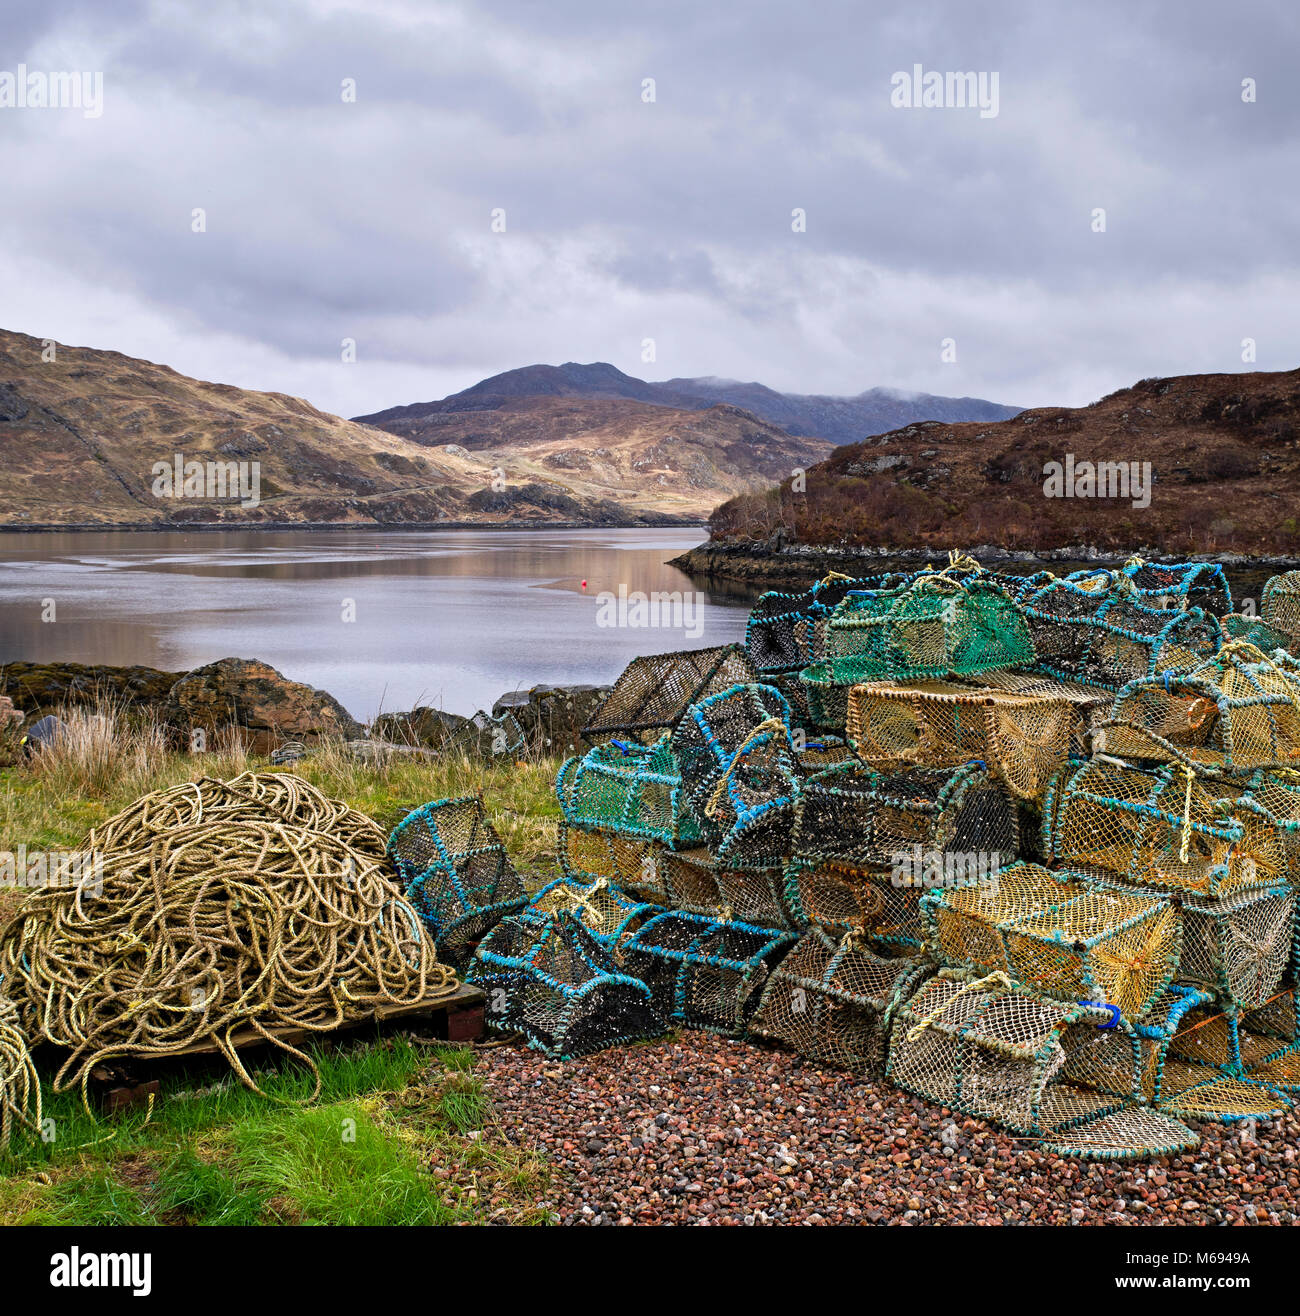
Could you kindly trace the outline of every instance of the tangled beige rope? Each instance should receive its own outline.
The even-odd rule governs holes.
[[[456,984],[387,870],[384,833],[373,821],[290,774],[246,773],[228,782],[208,778],[147,795],[89,835],[84,849],[103,853],[102,892],[90,885],[33,891],[0,941],[0,976],[24,1013],[32,1034],[71,1050],[53,1081],[56,1092],[86,1081],[93,1065],[114,1056],[162,1056],[208,1040],[217,1046],[247,1086],[258,1091],[230,1040],[239,1029],[250,1029],[310,1064],[309,1057],[271,1034],[273,1029],[329,1030],[382,1004],[414,1004]]]
[[[39,1130],[42,1118],[40,1083],[28,1047],[26,1038],[18,1023],[18,1013],[14,1003],[0,995],[0,1156],[9,1148],[11,1133],[17,1125],[33,1133]]]

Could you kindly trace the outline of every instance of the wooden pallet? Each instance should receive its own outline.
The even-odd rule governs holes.
[[[293,1027],[266,1030],[275,1042],[295,1046],[316,1039],[330,1039],[363,1027],[399,1023],[426,1024],[437,1038],[455,1042],[473,1042],[485,1031],[484,996],[480,990],[462,982],[452,991],[445,991],[412,1004],[380,1006],[362,1016],[352,1018],[330,1031]],[[201,1063],[222,1057],[221,1049],[209,1038],[163,1056],[121,1057],[93,1069],[90,1088],[99,1093],[110,1112],[143,1104],[160,1092],[160,1079],[148,1076],[151,1069],[183,1067],[186,1061]],[[231,1035],[228,1042],[239,1052],[272,1045],[266,1036],[249,1027]]]

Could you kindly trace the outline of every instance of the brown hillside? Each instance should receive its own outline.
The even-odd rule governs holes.
[[[321,412],[301,399],[194,380],[163,366],[106,351],[58,346],[54,362],[43,362],[40,339],[0,330],[0,527],[354,524],[555,522],[608,525],[700,521],[726,496],[765,485],[831,450],[825,441],[796,439],[732,406],[685,412],[619,400],[591,403],[561,399],[524,399],[498,424],[490,411],[467,414],[434,441],[406,437]],[[261,505],[244,509],[233,499],[155,498],[153,465],[178,453],[188,461],[260,463]]]
[[[1141,547],[1172,553],[1294,554],[1300,547],[1300,369],[1290,372],[1201,375],[1144,380],[1082,408],[1038,408],[994,424],[924,422],[840,448],[807,473],[806,492],[796,492],[788,479],[778,488],[729,500],[709,520],[713,541],[767,541],[775,534],[805,544],[909,549],[961,544],[1041,551],[1080,544],[1123,553]],[[1079,462],[1150,462],[1153,479],[1149,507],[1133,507],[1131,498],[1051,498],[1044,493],[1046,464],[1064,461],[1069,453]]]

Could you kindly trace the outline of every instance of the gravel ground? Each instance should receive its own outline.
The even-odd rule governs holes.
[[[649,1044],[612,1050],[574,1061],[555,1062],[515,1044],[483,1050],[478,1066],[507,1138],[548,1155],[558,1172],[546,1206],[564,1223],[1154,1223],[1211,1224],[1293,1223],[1300,1194],[1297,1116],[1256,1127],[1253,1143],[1241,1126],[1201,1125],[1202,1144],[1195,1152],[1148,1162],[1095,1164],[1051,1156],[982,1123],[916,1100],[885,1083],[864,1081],[771,1047],[692,1032]]]

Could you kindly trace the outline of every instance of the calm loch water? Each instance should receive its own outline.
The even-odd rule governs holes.
[[[146,665],[179,672],[229,655],[265,660],[291,678],[330,691],[359,719],[425,703],[468,715],[510,690],[540,683],[610,682],[638,654],[700,647],[742,639],[749,603],[745,597],[698,591],[668,560],[705,538],[701,530],[467,531],[358,532],[158,532],[0,535],[0,659]],[[658,627],[638,626],[637,595],[690,591],[683,608],[663,608]],[[621,589],[627,603],[601,606],[602,591],[618,598]],[[43,621],[51,599],[55,620]]]

